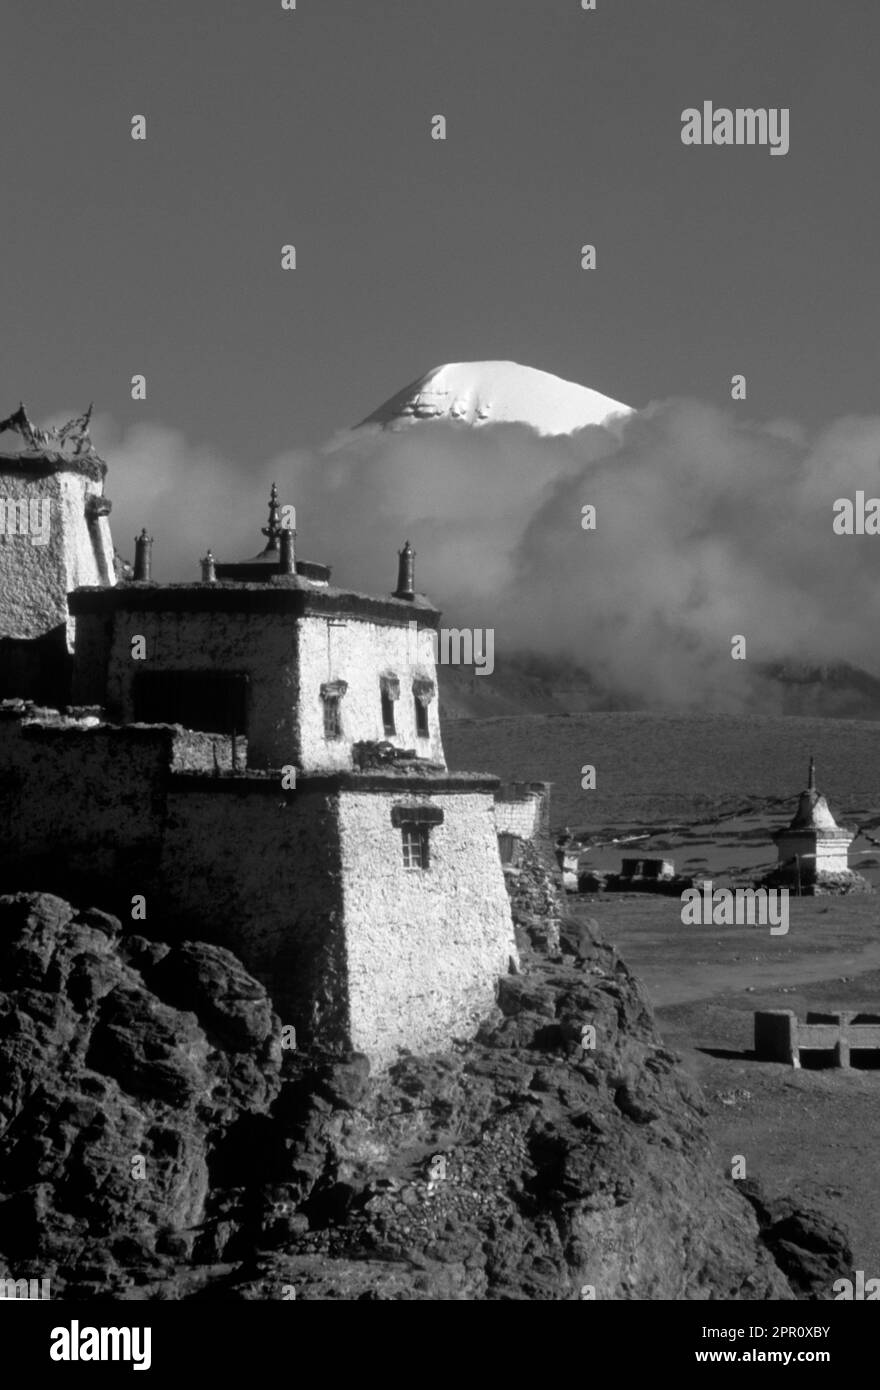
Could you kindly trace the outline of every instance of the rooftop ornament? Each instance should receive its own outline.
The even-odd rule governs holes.
[[[414,600],[415,594],[414,563],[415,553],[408,540],[406,540],[403,549],[398,552],[399,561],[398,570],[398,583],[393,595],[394,597],[410,601]]]
[[[0,423],[0,434],[9,431],[17,433],[24,441],[27,448],[37,451],[56,450],[60,452],[69,451],[75,457],[97,456],[90,436],[90,423],[93,407],[92,403],[81,416],[75,417],[63,425],[47,429],[39,429],[30,420],[22,402],[16,411]]]
[[[270,493],[268,522],[267,526],[261,528],[262,534],[267,537],[267,545],[264,553],[279,550],[279,540],[282,530],[279,513],[277,485],[273,482]]]

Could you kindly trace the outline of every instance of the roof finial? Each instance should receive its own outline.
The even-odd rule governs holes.
[[[133,579],[139,582],[147,582],[151,580],[151,549],[154,539],[148,535],[146,528],[143,528],[141,534],[135,538],[135,557]]]
[[[808,790],[815,791],[815,758],[811,754],[809,769]]]
[[[407,538],[403,549],[398,552],[399,559],[398,580],[397,588],[394,592],[394,597],[411,601],[414,597],[414,563],[415,553]]]
[[[267,550],[279,550],[279,539],[282,529],[279,517],[277,484],[273,482],[271,489],[269,501],[269,513],[267,526],[261,528],[262,534],[268,538]]]

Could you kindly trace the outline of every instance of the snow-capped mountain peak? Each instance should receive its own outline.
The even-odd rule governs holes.
[[[523,423],[543,435],[564,435],[589,425],[601,424],[613,416],[628,416],[633,408],[586,387],[534,368],[507,361],[447,363],[431,370],[386,401],[363,420],[358,428],[376,426],[386,429],[400,429],[419,421],[443,418],[475,426],[491,423]]]

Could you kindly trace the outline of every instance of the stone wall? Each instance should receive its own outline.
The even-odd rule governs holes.
[[[550,788],[550,783],[511,783],[501,787],[495,798],[495,820],[498,834],[511,834],[522,839],[534,839],[540,835],[548,833]]]
[[[345,1036],[347,1008],[343,970],[338,835],[333,797],[282,791],[275,776],[221,777],[173,769],[205,767],[215,742],[168,726],[99,726],[47,713],[43,720],[0,719],[0,892],[46,889],[70,895],[84,906],[96,904],[132,922],[132,896],[146,898],[146,919],[135,919],[146,934],[158,914],[181,931],[231,946],[272,989],[278,1008],[302,1035],[330,1043]]]
[[[82,650],[77,645],[74,699],[84,702],[98,700],[105,704],[109,718],[123,724],[135,719],[135,678],[140,672],[169,671],[245,674],[249,677],[248,702],[248,738],[250,759],[254,766],[277,766],[300,763],[295,709],[297,696],[295,681],[297,622],[279,620],[278,615],[240,611],[118,610],[112,614],[107,632],[108,615],[104,612],[83,614],[78,620],[85,639]],[[142,660],[132,659],[132,637],[144,637],[147,656]],[[91,675],[95,668],[106,670],[106,694],[101,696]]]
[[[494,808],[497,834],[505,833],[514,835],[522,839],[533,839],[539,830],[541,806],[540,798],[535,795],[522,800],[496,801]]]
[[[96,894],[100,881],[125,886],[130,875],[155,865],[164,826],[164,784],[173,755],[174,731],[166,726],[115,728],[45,712],[45,719],[26,721],[10,713],[0,718],[0,885],[3,891],[35,889]],[[115,888],[107,905],[120,906]]]
[[[363,1050],[379,1066],[396,1058],[398,1048],[431,1049],[470,1034],[493,1005],[497,982],[517,952],[498,851],[492,781],[469,774],[426,776],[411,770],[299,778],[296,789],[283,789],[279,774],[254,771],[216,776],[199,770],[213,754],[214,742],[165,725],[114,727],[92,717],[69,719],[45,710],[40,719],[9,709],[0,713],[0,892],[51,891],[114,912],[148,937],[156,921],[188,938],[198,936],[232,948],[269,989],[283,1020],[296,1026],[299,1042]],[[430,826],[430,864],[426,870],[404,867],[402,829],[392,821],[392,808],[415,808],[443,818]],[[132,898],[146,899],[146,916],[132,917]]]
[[[0,700],[28,699],[42,706],[56,707],[65,705],[70,702],[73,659],[68,647],[66,623],[61,623],[39,637],[25,638],[0,637]]]
[[[428,793],[420,790],[412,795],[342,792],[339,805],[352,1046],[387,1063],[401,1046],[420,1051],[447,1046],[454,1037],[468,1036],[493,1005],[498,977],[506,974],[516,953],[510,909],[498,852],[491,793]],[[392,824],[391,810],[406,803],[441,810],[444,823],[429,826],[430,865],[427,871],[404,868],[401,829]]]
[[[295,1025],[299,1043],[318,1042],[327,1046],[347,1042],[348,1012],[336,795],[298,790],[283,793],[278,778],[213,778],[179,775],[172,778],[168,796],[167,825],[158,879],[161,912],[174,922],[186,921],[186,931],[232,948],[267,988],[283,1021]]]

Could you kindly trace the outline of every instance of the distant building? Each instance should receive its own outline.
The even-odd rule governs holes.
[[[692,885],[693,879],[676,875],[674,861],[662,858],[632,858],[624,857],[620,874],[606,874],[604,886],[607,891],[659,893],[675,896]]]
[[[622,858],[621,879],[667,880],[675,877],[674,861],[658,858]]]
[[[868,883],[849,867],[848,852],[856,832],[838,826],[823,795],[816,789],[815,760],[810,759],[807,788],[800,794],[796,814],[788,826],[774,833],[773,838],[778,850],[778,863],[767,879],[776,887],[785,886],[796,893],[809,894],[827,892],[870,891]]]

